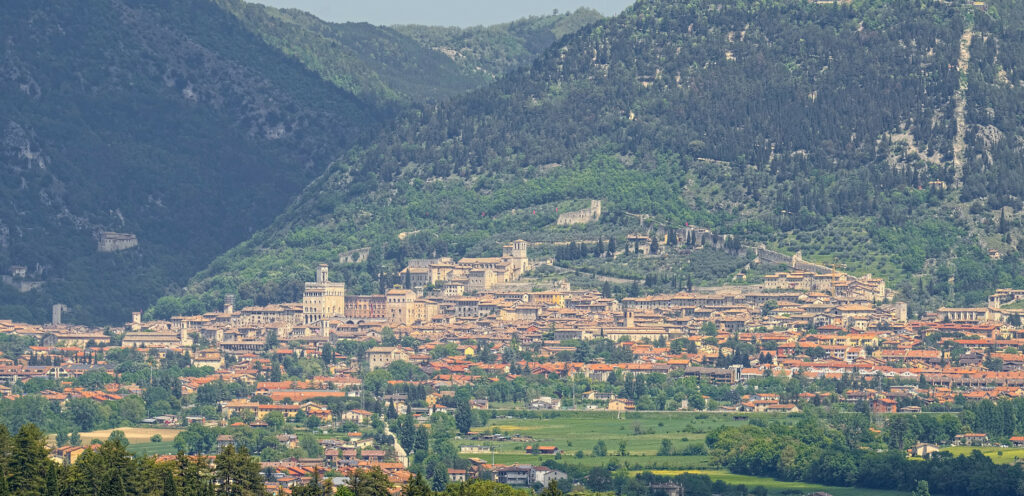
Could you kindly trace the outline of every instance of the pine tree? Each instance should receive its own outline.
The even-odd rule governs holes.
[[[420,462],[428,456],[429,452],[429,434],[427,430],[424,426],[418,426],[416,429],[414,446],[415,458],[416,462]]]
[[[559,489],[557,480],[553,480],[538,494],[541,496],[563,496],[564,492]]]
[[[179,483],[176,479],[173,470],[167,469],[163,471],[163,489],[162,496],[180,496],[181,494],[179,490]]]
[[[333,492],[330,483],[324,483],[322,480],[318,469],[314,469],[314,472],[309,483],[304,485],[293,487],[291,492],[292,496],[331,496]]]
[[[33,424],[29,423],[22,426],[15,438],[10,466],[10,481],[9,488],[12,494],[31,496],[44,496],[46,492],[45,474],[47,473],[47,464],[53,464],[47,459],[48,451],[45,446],[45,437],[41,430]]]
[[[215,459],[215,467],[214,477],[217,487],[217,496],[261,496],[265,494],[265,490],[259,464],[254,458],[250,457],[248,451],[244,448],[240,448],[236,451],[232,445],[227,445]]]
[[[334,351],[332,345],[328,341],[324,346],[322,352],[322,360],[325,365],[330,365],[334,363]]]
[[[457,408],[455,417],[458,430],[463,434],[468,433],[472,426],[473,413],[468,399],[464,396],[457,399]]]
[[[387,476],[380,469],[376,467],[370,470],[356,470],[350,477],[349,488],[356,496],[390,496],[389,490],[391,486]]]
[[[213,496],[215,492],[213,484],[213,479],[209,471],[209,466],[205,458],[201,458],[194,460],[181,451],[179,451],[174,463],[178,474],[177,481],[180,486],[180,492],[181,496]]]
[[[432,496],[433,492],[421,473],[417,472],[410,480],[403,490],[402,492],[402,496]]]
[[[47,464],[46,483],[46,492],[47,496],[57,496],[60,492],[60,487],[57,470],[57,465],[51,462]]]
[[[912,496],[930,496],[929,483],[925,480],[917,481],[917,488],[913,491]]]

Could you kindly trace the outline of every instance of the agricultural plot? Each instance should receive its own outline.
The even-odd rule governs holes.
[[[942,451],[950,452],[955,456],[961,455],[968,456],[975,450],[980,451],[996,463],[1005,464],[1011,464],[1015,463],[1019,460],[1024,460],[1024,448],[979,447],[961,446],[944,447]]]
[[[825,492],[834,496],[862,496],[866,495],[879,496],[906,496],[910,493],[898,491],[880,490],[871,490],[859,488],[828,486],[798,482],[780,481],[775,479],[736,474],[723,470],[651,470],[658,475],[674,476],[683,473],[690,473],[707,475],[714,481],[720,480],[729,484],[737,485],[741,484],[745,485],[750,489],[761,486],[768,490],[768,494],[805,494],[815,492]]]
[[[174,445],[173,441],[181,429],[124,427],[117,429],[107,429],[80,433],[83,445],[94,440],[104,441],[108,439],[113,430],[117,430],[124,433],[129,443],[128,450],[136,454],[146,456],[168,454],[174,454],[177,450]],[[161,436],[161,440],[157,442],[151,442],[152,437],[157,434]],[[55,435],[50,435],[47,440],[52,444],[55,439]]]
[[[494,418],[479,432],[483,434],[497,432],[506,436],[522,436],[518,441],[484,441],[465,436],[459,441],[459,445],[484,445],[494,448],[494,454],[462,454],[463,457],[476,457],[499,463],[527,463],[538,464],[555,456],[550,454],[540,455],[526,452],[526,447],[533,445],[557,447],[561,452],[561,462],[588,467],[603,465],[614,462],[632,467],[671,469],[709,468],[709,457],[688,450],[703,448],[706,434],[721,425],[738,425],[746,423],[751,416],[747,414],[682,412],[622,413],[601,411],[563,412],[544,412],[545,416],[557,415],[552,418]],[[669,456],[658,456],[665,438],[670,441],[673,454]],[[606,456],[596,456],[595,448],[602,440],[607,451]],[[785,419],[783,415],[772,415],[776,419]],[[766,414],[755,414],[760,417]]]

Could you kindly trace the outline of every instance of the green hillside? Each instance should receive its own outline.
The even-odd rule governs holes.
[[[466,28],[423,26],[375,26],[365,23],[330,23],[298,9],[279,9],[241,0],[212,0],[218,5],[235,15],[247,28],[284,53],[295,58],[327,80],[373,104],[393,109],[408,103],[442,99],[484,86],[512,69],[528,65],[558,39],[602,18],[596,10],[582,8],[572,12],[526,18],[504,24]]]
[[[235,15],[248,29],[262,37],[267,43],[294,57],[329,81],[367,101],[382,105],[447,97],[481,86],[490,80],[486,77],[464,70],[449,57],[387,27],[379,27],[364,23],[328,23],[306,12],[294,9],[279,9],[240,0],[214,0],[217,4]]]
[[[533,16],[508,23],[491,26],[481,26],[466,28],[413,25],[393,25],[393,29],[414,39],[425,46],[446,54],[466,73],[490,81],[514,69],[528,65],[554,43],[563,37],[603,18],[597,10],[580,8],[575,11],[542,16]]]
[[[23,294],[0,284],[0,318],[38,322],[49,320],[51,303],[64,303],[70,308],[66,320],[85,323],[124,323],[131,309],[143,309],[160,295],[179,286],[221,252],[266,226],[327,163],[350,145],[371,134],[379,124],[374,110],[261,41],[230,15],[207,0],[47,1],[6,1],[0,23],[3,42],[0,77],[0,267],[27,266],[29,279],[44,281],[44,287]],[[116,253],[97,253],[97,236],[102,230],[136,234],[139,247]]]
[[[1024,283],[1016,249],[1020,235],[1019,209],[1024,190],[1022,103],[1024,44],[1021,2],[998,0],[981,7],[957,3],[890,1],[820,4],[793,0],[729,4],[700,1],[642,0],[616,18],[601,21],[559,41],[534,64],[451,103],[408,113],[371,145],[343,156],[268,228],[216,260],[190,284],[188,293],[163,299],[154,312],[159,315],[210,304],[223,292],[236,292],[247,302],[295,298],[314,261],[336,262],[339,250],[375,246],[371,263],[336,267],[355,291],[378,290],[393,282],[375,275],[401,267],[404,257],[487,252],[508,237],[593,239],[593,233],[637,230],[636,214],[650,215],[654,226],[680,226],[688,222],[735,234],[743,241],[811,252],[808,258],[845,264],[854,273],[881,271],[917,308],[946,301],[964,304],[980,301],[991,287]],[[606,214],[600,224],[571,228],[553,226],[560,201],[604,199]]]

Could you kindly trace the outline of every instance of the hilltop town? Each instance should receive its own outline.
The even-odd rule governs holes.
[[[544,291],[510,290],[534,269],[525,240],[504,245],[501,257],[414,259],[400,273],[402,284],[377,295],[348,295],[344,282],[331,282],[328,264],[319,264],[300,301],[236,308],[234,295],[225,296],[222,311],[145,321],[139,311],[121,328],[87,328],[55,322],[41,327],[0,320],[0,337],[6,339],[0,364],[1,393],[11,402],[36,394],[70,412],[73,430],[113,426],[164,428],[177,436],[172,447],[190,453],[214,453],[237,443],[262,453],[267,487],[277,491],[311,479],[313,472],[333,475],[340,485],[351,471],[376,466],[400,486],[428,459],[418,429],[455,419],[459,430],[448,435],[461,454],[432,470],[434,478],[457,481],[482,476],[513,485],[543,485],[573,476],[550,466],[491,462],[486,457],[513,444],[529,444],[522,453],[554,456],[570,446],[545,446],[530,436],[493,435],[482,429],[497,411],[600,412],[706,411],[735,414],[789,414],[824,405],[859,405],[875,415],[947,410],[968,401],[1024,397],[1023,290],[1004,289],[992,294],[984,308],[940,308],[912,321],[883,280],[805,263],[798,256],[778,261],[791,270],[766,275],[759,283],[615,299],[594,290],[573,290],[566,281]],[[54,459],[69,464],[90,447],[87,442],[69,443],[63,431],[51,451]],[[988,444],[988,434],[954,432],[950,444]],[[82,417],[83,402],[108,407],[108,421]],[[174,400],[153,401],[153,383],[169,383]],[[183,373],[152,379],[154,364]],[[142,408],[132,416],[117,417],[128,402]]]

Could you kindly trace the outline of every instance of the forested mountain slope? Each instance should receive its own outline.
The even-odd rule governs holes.
[[[145,308],[159,295],[181,284],[220,253],[267,225],[310,180],[346,147],[379,126],[374,112],[352,95],[328,83],[251,34],[238,20],[207,0],[15,0],[4,2],[0,33],[0,267],[27,266],[27,280],[45,282],[42,287],[24,294],[0,284],[0,318],[33,321],[49,320],[51,304],[62,303],[70,307],[66,319],[86,323],[118,323],[130,317],[125,310]],[[139,247],[113,253],[96,253],[101,230],[136,234]]]
[[[548,16],[534,16],[503,24],[465,28],[415,25],[393,25],[393,29],[416,40],[425,46],[446,54],[468,74],[485,78],[489,81],[519,67],[526,66],[559,39],[603,18],[598,11],[582,7],[574,11],[561,13],[556,12]]]
[[[1022,107],[1024,103],[1024,22],[1020,1],[996,0],[979,7],[960,3],[876,0],[844,4],[820,4],[791,0],[750,3],[642,0],[622,14],[565,37],[531,66],[449,104],[410,112],[370,146],[343,156],[267,229],[220,258],[194,280],[187,294],[162,299],[157,315],[211,305],[223,292],[237,292],[245,302],[295,298],[313,262],[336,261],[339,250],[371,246],[378,248],[369,264],[338,266],[354,291],[378,290],[387,285],[375,275],[400,267],[406,257],[484,251],[508,236],[575,235],[590,228],[554,228],[558,202],[595,198],[605,200],[604,224],[634,222],[632,214],[646,214],[666,226],[694,223],[737,234],[745,243],[765,243],[803,252],[810,259],[848,264],[850,271],[881,273],[914,303],[977,303],[991,287],[1023,283],[1016,247],[1020,237],[1018,211],[1024,190]]]
[[[253,32],[259,35],[269,44],[294,57],[329,81],[355,94],[366,101],[379,105],[386,105],[446,97],[481,86],[491,80],[485,75],[465,70],[450,58],[390,28],[374,26],[366,23],[332,23],[323,21],[309,13],[294,9],[279,9],[240,0],[213,0],[219,5],[236,16]]]

